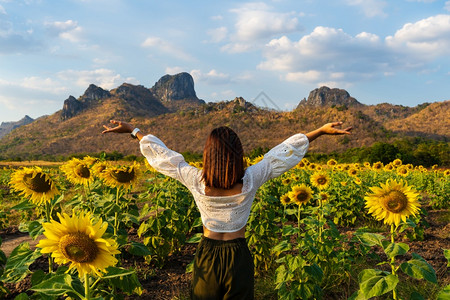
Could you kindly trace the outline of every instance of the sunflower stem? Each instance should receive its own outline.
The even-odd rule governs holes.
[[[115,214],[114,223],[114,236],[117,237],[118,227],[118,213],[116,210]],[[116,197],[116,204],[115,202],[116,206],[120,205],[119,204],[119,192],[120,188],[118,187],[117,186]],[[116,208],[117,210],[117,206]]]
[[[395,261],[395,257],[392,257],[390,261],[391,271],[392,271],[392,275],[396,275]],[[391,228],[390,232],[391,238],[391,243],[394,243],[395,241],[395,225],[393,224],[391,224]],[[398,298],[397,291],[395,287],[393,290],[393,300],[397,300]]]
[[[319,209],[318,218],[319,222],[318,226],[319,226],[318,230],[319,234],[319,242],[322,243],[322,237],[323,227],[322,222],[323,214],[322,205],[322,201],[319,197]]]
[[[89,274],[87,273],[85,273],[84,277],[85,283],[84,281],[85,287],[85,298],[86,300],[90,300],[90,291],[89,278]]]
[[[53,271],[53,260],[51,256],[48,257],[49,261],[49,273],[52,273]]]

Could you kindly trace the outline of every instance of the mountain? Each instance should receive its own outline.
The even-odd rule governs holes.
[[[310,92],[308,99],[301,100],[296,109],[286,112],[272,110],[259,107],[241,97],[230,100],[212,103],[203,101],[196,96],[193,79],[187,72],[174,75],[166,75],[156,82],[152,88],[125,83],[109,92],[91,84],[83,95],[78,98],[71,96],[64,102],[63,108],[52,115],[39,118],[30,125],[21,126],[0,140],[0,155],[3,159],[10,158],[43,158],[47,155],[66,156],[76,153],[92,153],[117,151],[126,155],[130,154],[139,155],[139,145],[127,135],[108,134],[101,136],[102,126],[112,119],[128,121],[140,128],[145,133],[152,133],[159,137],[171,148],[180,152],[190,151],[198,153],[202,152],[207,135],[213,128],[224,125],[232,127],[239,135],[245,151],[249,152],[257,147],[272,147],[294,133],[310,131],[330,121],[339,120],[355,128],[352,135],[344,137],[319,138],[310,147],[311,152],[325,152],[342,151],[355,147],[370,146],[376,142],[390,142],[407,136],[438,140],[449,142],[450,120],[446,115],[449,111],[450,101],[427,103],[414,107],[408,107],[386,103],[375,105],[363,105],[344,90],[321,87]]]
[[[16,122],[2,122],[0,125],[0,139],[4,136],[11,132],[12,130],[21,126],[26,125],[34,121],[34,119],[33,119],[27,115],[25,115],[25,117],[20,120]]]
[[[297,107],[298,110],[305,106],[319,107],[328,106],[364,106],[354,98],[350,96],[348,92],[342,89],[335,88],[331,89],[325,86],[313,90],[310,93],[307,100],[305,99],[302,100]]]

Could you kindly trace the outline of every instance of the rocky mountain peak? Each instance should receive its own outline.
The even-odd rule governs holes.
[[[103,89],[93,84],[90,84],[88,88],[87,88],[85,92],[81,97],[82,100],[87,101],[99,100],[110,97],[111,96],[110,92]]]
[[[151,89],[152,93],[159,99],[163,102],[169,102],[179,100],[187,99],[198,100],[194,87],[194,81],[192,77],[189,73],[184,72],[174,75],[166,75],[160,78]]]
[[[303,99],[299,104],[297,108],[305,105],[314,107],[329,106],[361,106],[363,105],[350,95],[347,91],[343,89],[333,88],[322,86],[311,91],[309,95],[307,100]]]
[[[29,124],[35,120],[27,115],[26,114],[23,118],[18,121],[14,122],[2,122],[0,125],[0,138],[1,138],[6,135],[14,129]]]

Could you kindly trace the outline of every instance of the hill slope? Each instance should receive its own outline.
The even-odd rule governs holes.
[[[272,147],[294,133],[310,131],[325,123],[336,120],[342,120],[346,125],[354,127],[354,133],[350,136],[327,139],[320,138],[311,145],[311,151],[328,153],[355,147],[369,146],[378,141],[388,142],[400,137],[409,136],[418,136],[438,140],[449,141],[450,135],[449,101],[426,104],[413,108],[388,104],[369,106],[361,104],[343,90],[322,87],[311,92],[307,100],[302,100],[294,111],[286,112],[275,111],[256,107],[242,98],[216,103],[206,103],[196,97],[190,75],[186,73],[175,78],[165,76],[151,89],[126,83],[108,92],[92,85],[86,90],[85,94],[77,99],[73,97],[66,100],[63,109],[49,116],[42,117],[27,125],[17,128],[0,140],[0,157],[5,158],[39,158],[46,155],[68,155],[76,153],[109,152],[116,151],[126,154],[139,154],[139,146],[127,135],[101,134],[103,124],[107,124],[112,118],[131,122],[140,128],[143,132],[157,135],[170,147],[177,151],[201,152],[207,135],[214,127],[226,125],[231,127],[239,134],[246,152],[258,147]]]

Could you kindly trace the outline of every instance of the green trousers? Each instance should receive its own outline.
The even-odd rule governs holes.
[[[253,260],[245,239],[241,238],[228,241],[223,241],[215,240],[203,237],[197,249],[194,261],[194,267],[191,291],[191,299],[196,300],[239,300],[254,299],[254,267]]]

